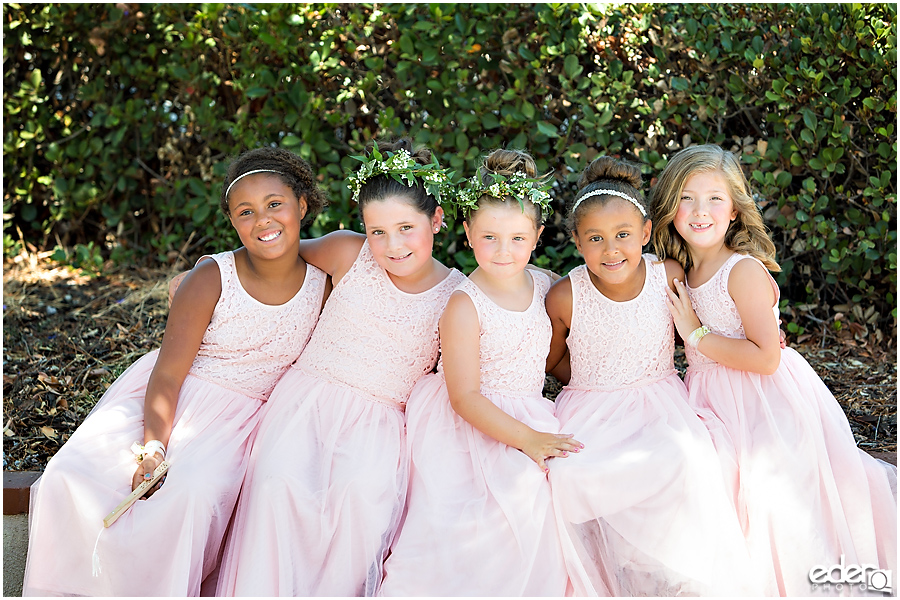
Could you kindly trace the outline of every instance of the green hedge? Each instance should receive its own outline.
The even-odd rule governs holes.
[[[94,269],[101,261],[173,261],[180,250],[192,255],[235,246],[236,237],[216,208],[224,159],[246,148],[270,143],[290,148],[314,163],[333,205],[307,229],[316,236],[340,227],[360,227],[343,179],[356,162],[348,158],[374,137],[408,134],[429,146],[462,177],[472,174],[482,153],[496,147],[521,147],[535,154],[542,169],[554,170],[557,213],[539,247],[538,262],[564,273],[579,261],[560,221],[580,169],[597,154],[612,154],[643,162],[648,182],[674,152],[688,144],[714,142],[742,153],[785,271],[779,276],[789,317],[800,318],[801,308],[833,327],[835,313],[883,328],[896,328],[896,7],[888,4],[794,5],[580,5],[576,4],[294,5],[87,5],[5,4],[4,9],[4,251],[10,255],[26,243],[47,249],[59,245],[58,257]],[[436,255],[468,270],[474,261],[464,249],[461,224],[453,222]]]

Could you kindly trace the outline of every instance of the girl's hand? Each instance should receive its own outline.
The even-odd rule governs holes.
[[[145,480],[152,479],[152,474],[163,461],[162,457],[157,452],[144,457],[143,461],[139,464],[132,479],[132,492]],[[152,486],[142,498],[148,498],[162,486],[166,476],[164,475],[156,485]]]
[[[578,452],[585,446],[574,439],[572,434],[556,434],[534,431],[526,437],[521,451],[534,461],[546,474],[550,469],[546,466],[545,459],[557,457],[567,457],[569,452]]]
[[[675,291],[667,286],[666,291],[669,299],[668,306],[673,317],[675,326],[679,334],[683,340],[687,341],[691,333],[702,325],[695,313],[688,295],[687,290],[683,283],[677,279],[673,279]]]

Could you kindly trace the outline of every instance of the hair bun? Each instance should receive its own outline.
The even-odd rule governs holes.
[[[595,181],[607,181],[620,182],[638,190],[642,187],[641,170],[637,165],[607,156],[601,156],[596,158],[583,170],[576,184],[579,191]]]
[[[385,141],[378,142],[378,147],[380,152],[390,152],[395,153],[401,150],[405,150],[417,162],[422,165],[426,165],[432,163],[432,154],[429,149],[421,145],[416,147],[410,137],[402,137],[393,142]],[[369,154],[374,146],[374,142],[369,144],[367,150]]]
[[[482,177],[489,173],[500,175],[507,177],[517,173],[523,173],[529,178],[537,178],[537,168],[534,159],[529,155],[523,152],[516,150],[510,150],[498,149],[491,152],[484,160]]]

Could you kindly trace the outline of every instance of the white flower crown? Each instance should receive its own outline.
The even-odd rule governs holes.
[[[551,205],[551,197],[546,190],[550,187],[550,183],[536,178],[528,178],[524,173],[518,172],[507,177],[493,173],[489,173],[494,182],[485,187],[479,175],[472,176],[467,182],[467,186],[458,192],[452,203],[454,208],[459,207],[466,216],[477,208],[478,201],[484,194],[500,199],[510,197],[518,200],[523,209],[525,200],[539,207],[543,218],[547,217],[552,211]]]
[[[441,168],[434,157],[431,163],[423,165],[413,159],[407,150],[401,149],[395,152],[387,151],[384,155],[380,153],[376,143],[369,156],[351,156],[363,164],[348,177],[353,200],[358,203],[360,191],[368,179],[382,174],[389,176],[398,182],[410,187],[417,185],[420,180],[424,185],[426,192],[434,197],[440,205],[443,196],[452,189],[451,178],[454,172]]]

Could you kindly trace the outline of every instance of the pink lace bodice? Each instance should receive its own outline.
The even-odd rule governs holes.
[[[751,256],[736,253],[729,257],[714,275],[706,282],[694,288],[686,285],[692,305],[697,316],[712,332],[725,337],[740,339],[746,338],[741,319],[733,299],[728,291],[728,281],[732,269],[741,259],[752,259],[765,268],[761,261]],[[690,369],[703,368],[718,364],[693,348],[686,346],[685,351]],[[780,296],[780,290],[766,268],[766,273],[775,292],[775,303],[773,310],[777,321],[779,317],[778,301]]]
[[[327,301],[312,338],[294,366],[313,376],[356,389],[380,401],[397,406],[404,406],[415,382],[433,368],[437,359],[439,342],[438,321],[453,290],[465,277],[454,268],[445,279],[429,290],[416,294],[405,293],[395,286],[384,269],[375,261],[368,244],[364,242],[356,261],[338,283]]]
[[[572,290],[572,315],[567,343],[570,353],[571,375],[569,387],[574,389],[607,390],[641,386],[657,381],[674,373],[674,330],[673,319],[667,305],[665,265],[652,254],[644,254],[643,258],[645,266],[645,280],[641,292],[632,300],[621,302],[610,300],[595,287],[585,264],[574,269],[569,274]]]
[[[266,305],[253,298],[243,288],[237,275],[233,252],[229,251],[210,256],[219,266],[222,290],[211,320],[189,373],[202,379],[265,401],[283,373],[300,354],[310,337],[317,322],[326,282],[326,273],[308,264],[304,283],[292,299],[281,305]]]
[[[466,279],[456,288],[471,297],[478,315],[480,331],[480,386],[481,390],[522,395],[541,395],[545,377],[545,366],[551,338],[551,324],[545,308],[545,296],[551,284],[550,278],[545,274],[528,269],[533,281],[533,298],[528,308],[521,312],[509,311],[496,304],[471,280]]]

